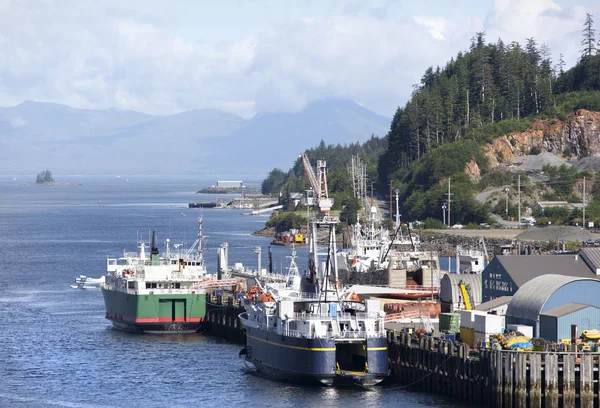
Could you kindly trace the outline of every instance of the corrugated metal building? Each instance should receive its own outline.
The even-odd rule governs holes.
[[[576,255],[524,255],[518,256],[500,255],[495,257],[483,271],[482,292],[482,301],[486,302],[498,297],[514,295],[524,284],[539,276],[553,274],[575,277],[596,277],[595,270],[586,263],[582,256]]]
[[[583,330],[596,329],[600,329],[600,308],[595,306],[578,303],[568,303],[559,307],[540,313],[540,337],[552,341],[557,342],[561,339],[571,337],[571,324],[577,324],[579,333]]]
[[[471,304],[474,307],[480,304],[482,300],[482,274],[452,274],[448,273],[441,279],[440,294],[441,312],[453,312],[465,309],[464,300],[459,285],[461,281],[468,285],[471,296]]]
[[[506,324],[521,324],[533,326],[535,338],[540,335],[540,314],[576,300],[584,304],[600,307],[600,280],[592,278],[582,278],[551,274],[539,276],[524,284],[515,294],[507,309]]]
[[[600,248],[584,248],[580,249],[578,253],[583,262],[587,263],[586,264],[595,275],[600,275]]]

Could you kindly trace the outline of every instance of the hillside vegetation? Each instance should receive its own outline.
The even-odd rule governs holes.
[[[503,214],[502,210],[474,200],[474,194],[487,187],[514,184],[518,173],[492,168],[481,147],[502,136],[527,131],[535,121],[546,118],[566,121],[577,109],[600,110],[600,55],[596,51],[592,17],[588,15],[584,30],[582,57],[575,66],[565,71],[562,54],[557,62],[551,59],[551,49],[530,37],[524,45],[514,42],[507,44],[500,39],[493,43],[486,42],[485,33],[476,33],[467,52],[460,52],[443,67],[430,67],[425,72],[407,104],[398,108],[391,123],[389,133],[382,139],[372,137],[365,145],[327,146],[322,142],[319,148],[307,150],[312,163],[323,158],[328,162],[330,191],[341,197],[336,206],[348,205],[350,177],[346,169],[352,155],[359,154],[368,165],[368,178],[376,182],[379,195],[386,198],[391,186],[399,189],[403,218],[411,220],[442,217],[442,206],[447,202],[448,180],[451,179],[453,223],[486,222],[490,209]],[[545,176],[551,179],[544,185],[535,185],[522,173],[523,191],[538,197],[575,199],[572,192],[578,178],[594,175],[565,169],[557,170],[546,168]],[[296,161],[294,167],[286,173],[278,169],[273,170],[263,184],[263,193],[301,191],[306,187],[300,163]],[[465,173],[466,165],[477,167],[481,180],[474,180]],[[600,203],[590,205],[591,216]],[[536,146],[528,154],[542,153]],[[599,196],[600,187],[596,187],[594,197]],[[577,218],[575,213],[566,218]],[[568,157],[574,152],[564,152]]]

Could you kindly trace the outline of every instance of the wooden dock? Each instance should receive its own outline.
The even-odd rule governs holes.
[[[388,336],[388,347],[390,366],[393,379],[404,386],[451,397],[480,406],[511,408],[516,407],[576,407],[589,408],[598,407],[600,403],[598,370],[600,358],[600,353],[540,352],[499,351],[487,349],[472,352],[467,345],[427,337],[413,338],[408,333],[397,333],[389,331]]]
[[[244,307],[238,304],[231,294],[218,296],[212,292],[208,292],[206,300],[206,315],[205,326],[208,333],[216,335],[241,344],[245,344],[245,332],[242,331],[240,322],[238,316],[245,311]]]

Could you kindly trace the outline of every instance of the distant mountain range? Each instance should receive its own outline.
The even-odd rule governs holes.
[[[317,146],[322,139],[327,144],[363,142],[373,134],[383,136],[389,129],[390,119],[374,113],[350,100],[340,99],[326,99],[309,103],[301,112],[260,114],[249,120],[214,109],[192,110],[168,116],[155,116],[133,111],[76,109],[59,104],[27,101],[13,107],[0,108],[0,174],[22,173],[35,174],[39,171],[49,169],[55,174],[182,174],[263,176],[275,166],[287,170],[305,149]]]

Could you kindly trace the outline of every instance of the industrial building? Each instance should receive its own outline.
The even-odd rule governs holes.
[[[465,300],[459,286],[461,282],[465,284],[466,289],[470,297],[469,301],[472,307],[479,305],[482,301],[482,274],[445,274],[441,280],[440,287],[440,295],[441,311],[451,313],[466,309]]]
[[[512,296],[504,296],[482,303],[474,309],[478,311],[483,311],[487,313],[501,315],[506,315],[507,310],[509,304],[512,299]]]
[[[596,248],[580,250],[581,257],[577,254],[561,255],[528,255],[518,256],[502,255],[496,256],[484,270],[482,274],[482,301],[486,302],[502,296],[510,296],[515,294],[524,284],[542,275],[551,274],[562,275],[572,277],[596,277],[596,271],[600,269],[600,249]]]
[[[575,300],[582,304],[600,307],[600,280],[597,279],[551,274],[536,277],[522,285],[514,295],[508,306],[506,314],[506,323],[532,326],[534,337],[539,337],[541,333],[540,316],[545,312],[549,312],[556,308],[564,306]],[[566,322],[571,314],[566,314],[561,323]],[[554,258],[554,256],[546,256],[546,258]]]
[[[226,181],[217,181],[217,183],[216,187],[221,188],[242,188],[243,186],[243,181],[239,181],[237,180],[233,181],[229,180],[224,180]]]
[[[600,329],[600,307],[578,303],[568,303],[566,304],[544,312],[540,313],[540,337],[553,342],[558,342],[562,339],[571,338],[571,325],[577,325],[579,333],[583,330]]]

